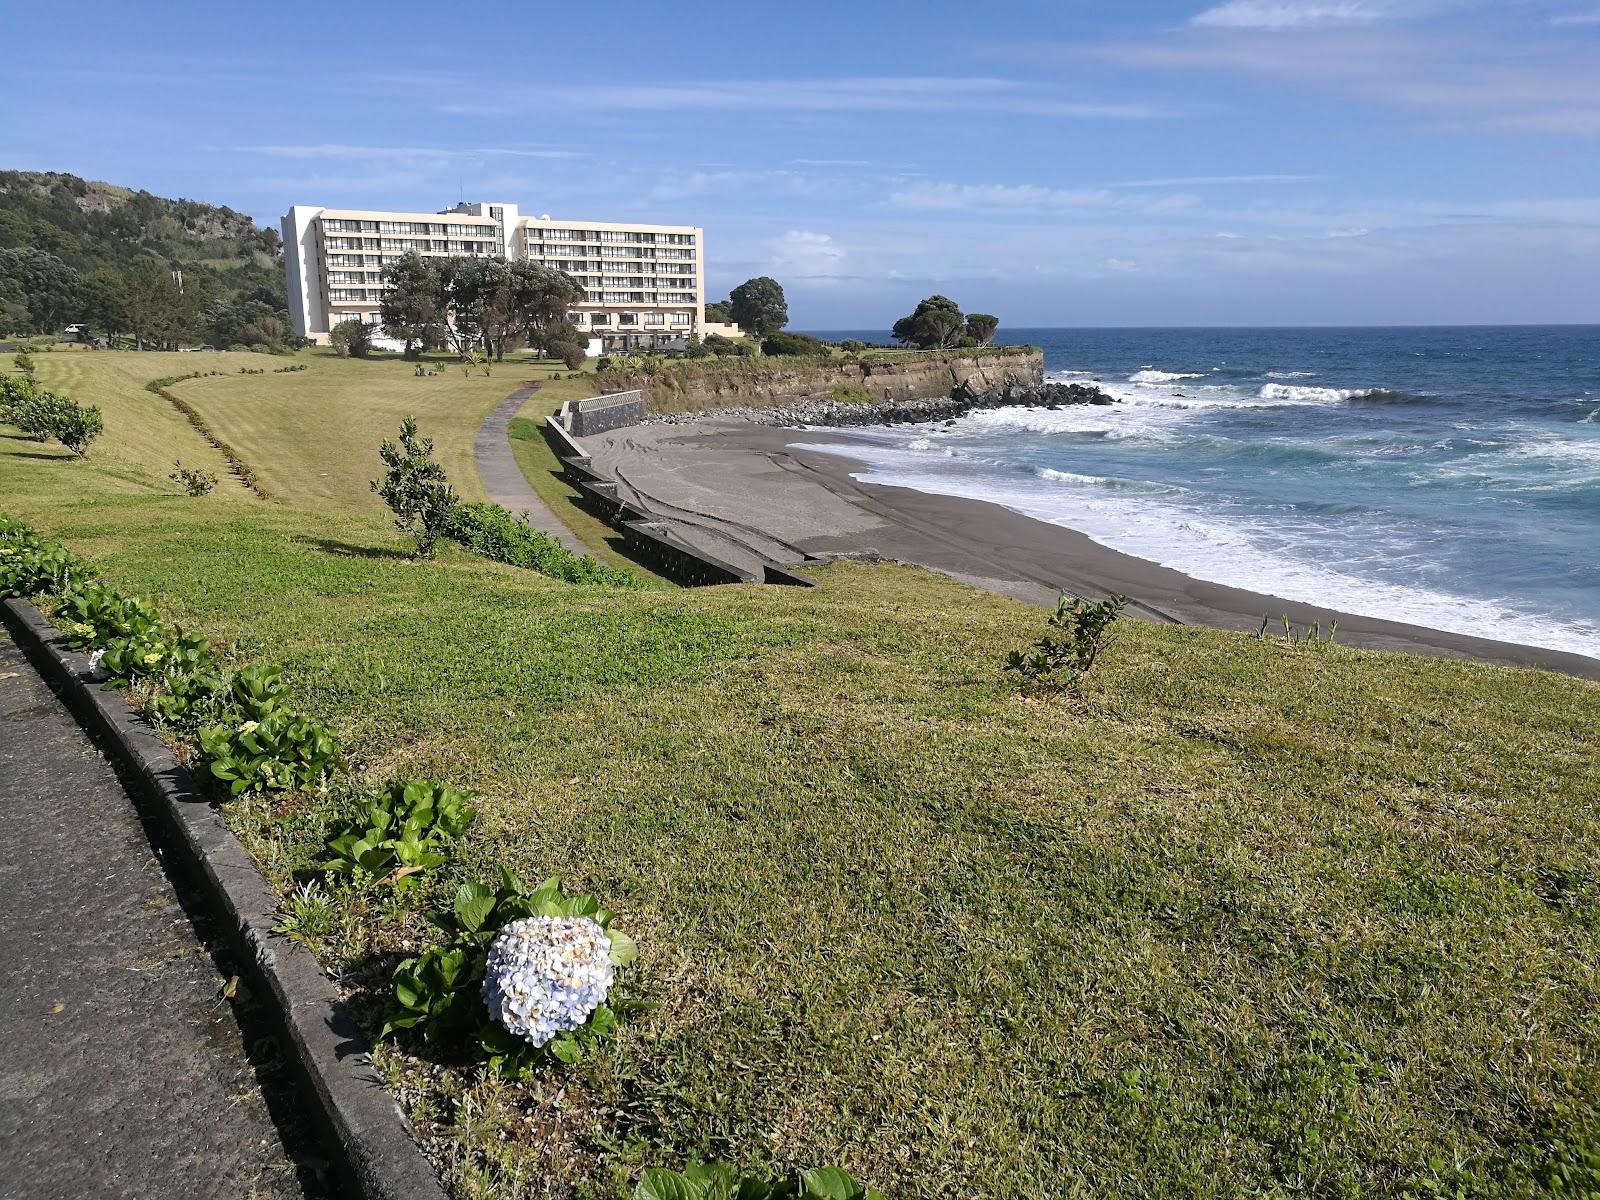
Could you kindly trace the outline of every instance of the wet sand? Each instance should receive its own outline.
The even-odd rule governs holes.
[[[1266,615],[1280,628],[1283,615],[1298,627],[1337,620],[1339,643],[1544,669],[1600,680],[1600,660],[1368,617],[1204,581],[1098,544],[1068,527],[1042,522],[991,503],[856,481],[863,464],[842,456],[794,448],[802,443],[850,446],[854,439],[845,431],[783,429],[710,416],[687,424],[634,426],[584,441],[598,469],[618,479],[655,511],[687,520],[724,545],[790,562],[835,555],[872,556],[919,565],[1028,602],[1053,606],[1058,590],[1095,599],[1115,592],[1131,597],[1130,614],[1153,620],[1255,633]]]

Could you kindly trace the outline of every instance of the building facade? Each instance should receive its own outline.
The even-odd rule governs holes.
[[[569,312],[569,319],[589,339],[592,348],[606,351],[679,345],[691,334],[704,334],[704,234],[698,227],[555,220],[548,216],[522,217],[514,204],[464,203],[438,213],[387,212],[295,206],[282,218],[287,289],[294,333],[323,344],[336,324],[353,319],[378,325],[385,270],[409,251],[431,257],[497,256],[534,262],[569,273],[582,287],[586,298]]]

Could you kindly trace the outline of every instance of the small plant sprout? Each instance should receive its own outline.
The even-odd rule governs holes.
[[[1291,646],[1318,649],[1332,646],[1335,642],[1339,621],[1332,620],[1324,634],[1320,621],[1316,621],[1302,629],[1295,627],[1286,615],[1281,616],[1283,634],[1281,640],[1267,633],[1271,620],[1270,614],[1263,617],[1262,624],[1254,636],[1258,640],[1280,640]]]
[[[1049,632],[1035,643],[1031,653],[1011,650],[1003,669],[1019,674],[1027,689],[1075,695],[1082,680],[1111,640],[1111,628],[1128,602],[1127,596],[1113,595],[1101,601],[1093,602],[1061,593],[1056,611],[1046,622],[1052,631],[1060,631],[1059,636]]]

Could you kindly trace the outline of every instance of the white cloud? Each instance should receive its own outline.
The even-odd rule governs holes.
[[[1230,0],[1225,3],[1207,9],[1190,19],[1195,25],[1242,29],[1292,30],[1341,25],[1373,23],[1391,15],[1391,6],[1366,0]]]
[[[1131,210],[1150,215],[1181,213],[1198,207],[1198,198],[1182,192],[1154,196],[1121,191],[1111,187],[1087,188],[1058,188],[1029,184],[960,184],[948,182],[917,182],[890,193],[886,201],[890,207],[908,211],[975,212],[989,214],[1086,214]]]
[[[301,145],[260,145],[240,147],[243,151],[268,157],[306,160],[428,162],[448,162],[489,157],[564,159],[580,157],[578,152],[554,149],[533,149],[487,148],[451,149],[432,147],[395,147],[321,143]]]
[[[1174,187],[1219,185],[1296,184],[1322,181],[1326,176],[1316,175],[1272,174],[1248,174],[1242,175],[1194,176],[1129,181],[1107,184],[1111,188]]]
[[[480,78],[442,74],[427,76],[370,76],[367,83],[381,89],[402,89],[409,96],[426,86],[438,94],[441,112],[477,117],[488,103],[533,110],[568,109],[579,103],[584,111],[712,111],[726,118],[753,112],[979,112],[1075,119],[1150,120],[1177,115],[1168,106],[1117,99],[1088,99],[1036,80],[954,76],[864,76],[814,79],[712,80],[670,84],[590,84],[577,93],[567,86],[509,85],[486,89]],[[474,95],[471,106],[458,100],[463,91]]]
[[[1578,12],[1552,17],[1549,23],[1553,26],[1562,27],[1573,26],[1600,25],[1600,8],[1586,12]]]
[[[753,191],[789,195],[813,195],[821,186],[821,182],[801,172],[785,170],[698,170],[670,173],[657,180],[645,197],[652,201],[667,201],[699,196]]]
[[[826,233],[796,229],[787,231],[769,242],[766,248],[774,271],[797,278],[812,279],[835,279],[843,276],[847,257],[845,250],[835,242],[832,236]]]

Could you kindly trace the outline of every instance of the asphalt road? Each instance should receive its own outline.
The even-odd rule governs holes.
[[[4,1200],[81,1200],[88,1197],[318,1197],[336,1194],[271,1038],[242,984],[225,998],[232,970],[223,950],[215,949],[183,883],[170,881],[117,775],[7,636],[0,636],[0,897],[0,1196]]]

